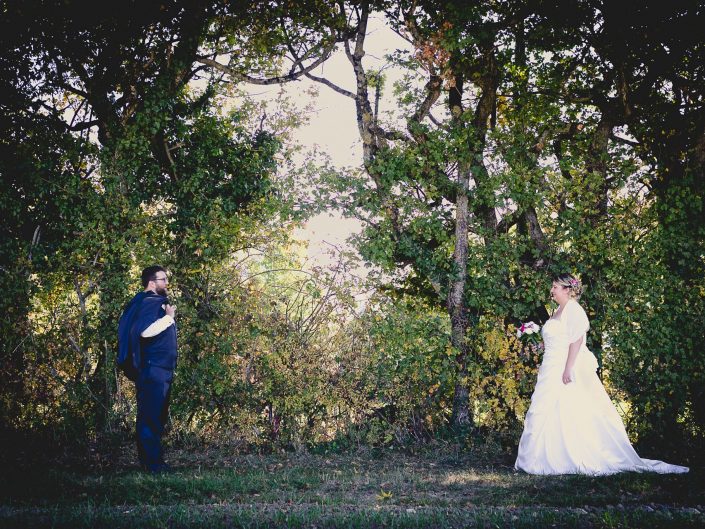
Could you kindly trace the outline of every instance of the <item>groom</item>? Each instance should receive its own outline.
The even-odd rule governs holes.
[[[119,345],[118,364],[127,376],[135,382],[137,402],[136,434],[138,455],[141,467],[149,472],[158,473],[167,471],[171,468],[164,462],[161,441],[167,417],[170,391],[177,359],[177,333],[175,319],[176,307],[169,304],[167,288],[168,280],[166,270],[160,266],[149,266],[142,271],[141,279],[144,290],[136,295],[127,305],[119,321],[118,332]]]

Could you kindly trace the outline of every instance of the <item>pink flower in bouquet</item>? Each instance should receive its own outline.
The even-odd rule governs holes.
[[[520,338],[525,335],[530,335],[538,333],[540,331],[540,327],[532,321],[528,321],[530,322],[523,323],[518,327],[517,332],[517,338]]]

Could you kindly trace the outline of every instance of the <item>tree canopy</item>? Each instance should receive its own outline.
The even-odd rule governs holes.
[[[705,443],[705,361],[700,353],[705,312],[705,143],[703,5],[697,1],[622,3],[577,0],[478,2],[422,0],[346,1],[304,0],[292,2],[121,2],[107,15],[82,2],[6,2],[2,22],[0,152],[4,220],[0,251],[3,341],[0,408],[5,427],[20,431],[61,426],[99,432],[122,425],[130,410],[114,366],[116,322],[141,266],[157,261],[174,270],[180,305],[183,383],[174,418],[182,430],[222,434],[232,427],[252,442],[312,443],[363,431],[373,443],[431,434],[446,426],[517,434],[538,358],[513,338],[511,325],[548,317],[546,294],[552,273],[575,271],[587,287],[583,302],[592,322],[588,345],[601,360],[603,377],[614,397],[629,403],[628,430],[644,446],[670,446],[685,453]],[[362,258],[386,274],[366,307],[354,309],[343,263],[333,272],[291,272],[299,267],[285,224],[293,211],[276,183],[287,142],[270,118],[237,90],[244,85],[282,84],[307,79],[354,102],[362,155],[358,169],[309,175],[323,209],[334,207],[364,224],[356,243]],[[391,50],[386,60],[406,73],[390,95],[383,72],[371,68],[365,54],[369,18],[374,14],[409,44],[412,51]],[[319,69],[335,53],[346,54],[355,87],[338,86]],[[379,109],[384,94],[396,102],[387,113]],[[677,444],[663,437],[677,431]]]

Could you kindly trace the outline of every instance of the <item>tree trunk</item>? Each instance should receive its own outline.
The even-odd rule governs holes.
[[[456,351],[457,377],[455,385],[453,403],[451,423],[454,428],[464,428],[472,426],[472,417],[469,405],[469,392],[467,376],[468,354],[467,334],[468,326],[468,312],[465,297],[465,289],[467,281],[468,229],[468,193],[471,172],[468,168],[458,171],[459,188],[456,201],[455,228],[455,245],[453,259],[455,270],[455,276],[451,281],[450,289],[448,297],[448,310],[451,322],[451,342]]]
[[[456,360],[457,368],[451,423],[454,428],[467,428],[473,425],[469,399],[469,383],[467,371],[470,353],[467,341],[467,336],[469,327],[467,302],[465,296],[468,279],[467,269],[469,220],[471,212],[468,197],[471,178],[480,190],[486,183],[486,169],[484,163],[484,151],[489,122],[496,107],[496,93],[499,77],[494,54],[493,42],[487,42],[480,63],[482,74],[477,83],[482,91],[475,109],[468,141],[468,149],[470,153],[470,166],[461,163],[458,173],[458,187],[456,199],[455,236],[455,244],[453,262],[456,274],[451,281],[448,298],[448,310],[451,321],[451,341],[457,352]],[[462,102],[465,74],[461,61],[453,61],[459,68],[455,76],[455,85],[449,92],[448,102],[451,114],[459,127],[467,126],[461,121],[463,114]],[[497,224],[494,207],[481,201],[474,205],[473,212],[481,221],[485,230],[484,238],[487,245],[496,234]]]

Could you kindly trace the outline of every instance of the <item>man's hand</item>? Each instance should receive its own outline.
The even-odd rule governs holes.
[[[165,313],[173,318],[175,318],[176,310],[176,306],[167,304],[165,308]]]

